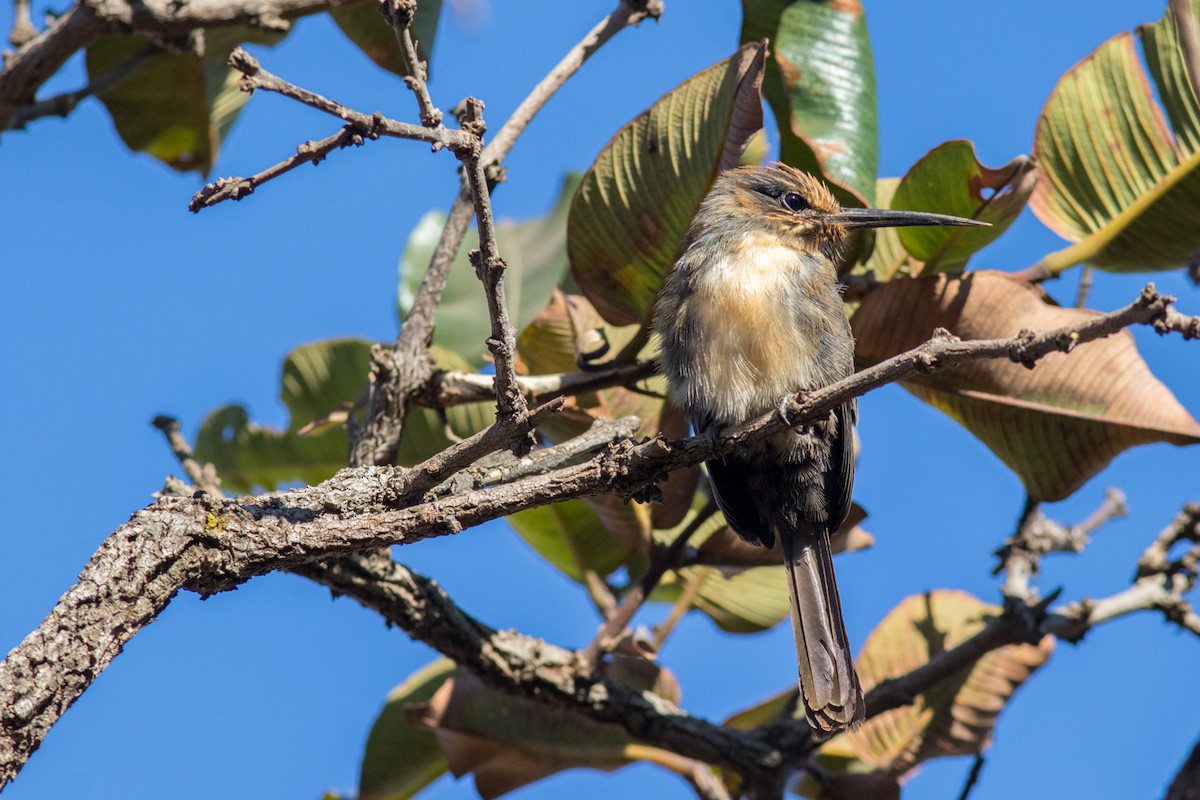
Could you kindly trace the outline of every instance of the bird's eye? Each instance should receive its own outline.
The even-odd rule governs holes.
[[[807,209],[810,207],[807,201],[799,194],[795,192],[788,192],[781,195],[780,199],[783,206],[794,213],[798,213]]]

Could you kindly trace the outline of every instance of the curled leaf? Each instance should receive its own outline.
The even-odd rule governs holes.
[[[1038,121],[1033,151],[1044,177],[1034,194],[1030,206],[1040,220],[1061,236],[1078,244],[1043,258],[1041,266],[1052,274],[1085,260],[1104,270],[1127,272],[1162,270],[1185,265],[1200,251],[1200,226],[1183,222],[1195,219],[1200,202],[1200,105],[1176,24],[1180,21],[1194,28],[1200,19],[1200,0],[1178,3],[1178,21],[1169,10],[1162,20],[1139,30],[1151,83],[1142,67],[1133,35],[1127,32],[1114,37],[1070,69],[1057,84]]]
[[[571,207],[567,239],[572,274],[582,291],[603,318],[616,326],[645,322],[662,281],[673,264],[689,222],[719,171],[735,166],[747,144],[762,125],[760,86],[766,43],[746,44],[731,57],[686,80],[623,128],[608,143],[585,174]]]
[[[447,770],[448,764],[434,736],[429,732],[415,726],[410,722],[408,709],[411,704],[428,702],[456,670],[454,663],[445,658],[436,660],[412,675],[388,694],[384,708],[373,724],[364,751],[359,780],[358,800],[405,800],[412,797]]]
[[[1037,172],[1032,161],[1026,157],[1019,156],[1000,168],[988,168],[978,161],[973,144],[965,140],[954,140],[939,145],[916,162],[900,182],[890,203],[890,208],[942,213],[991,223],[991,228],[943,227],[938,226],[901,228],[896,231],[905,249],[916,259],[925,263],[925,271],[956,272],[963,269],[971,255],[996,239],[1012,224],[1025,206],[1037,182]]]
[[[965,426],[1017,474],[1033,499],[1051,501],[1067,497],[1124,450],[1140,444],[1164,441],[1179,445],[1200,442],[1200,426],[1167,388],[1150,371],[1127,330],[1111,337],[1081,345],[1069,354],[1054,353],[1039,361],[1032,370],[1008,360],[985,360],[904,382],[905,388]],[[1092,318],[1097,312],[1051,306],[1034,286],[1001,272],[982,271],[955,276],[937,276],[892,281],[866,296],[853,318],[857,363],[866,367],[927,341],[938,327],[965,339],[1010,338],[1022,330],[1047,331]]]

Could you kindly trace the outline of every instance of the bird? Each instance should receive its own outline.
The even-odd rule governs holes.
[[[683,410],[696,434],[727,428],[776,410],[783,415],[787,397],[827,386],[854,373],[854,340],[838,282],[837,265],[855,229],[926,225],[987,225],[974,220],[922,212],[841,207],[828,187],[810,174],[781,163],[734,168],[720,174],[701,203],[683,239],[682,253],[664,280],[654,309],[654,327],[660,339],[659,360],[671,401]],[[706,463],[712,493],[729,526],[743,539],[768,548],[780,543],[790,596],[790,613],[797,648],[800,693],[809,725],[820,737],[855,728],[865,719],[865,706],[847,635],[831,557],[830,538],[849,513],[854,476],[853,427],[857,421],[857,403],[851,399],[822,419],[796,426]]]

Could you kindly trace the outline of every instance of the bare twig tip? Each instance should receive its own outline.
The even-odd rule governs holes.
[[[261,69],[261,64],[257,60],[240,46],[235,48],[230,54],[228,61],[230,67],[242,73],[248,77],[252,77],[258,74]]]

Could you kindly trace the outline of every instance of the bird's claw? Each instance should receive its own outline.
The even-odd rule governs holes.
[[[796,428],[788,417],[787,412],[788,405],[792,398],[790,395],[786,395],[781,399],[777,409],[778,415],[789,429],[796,430]]]

